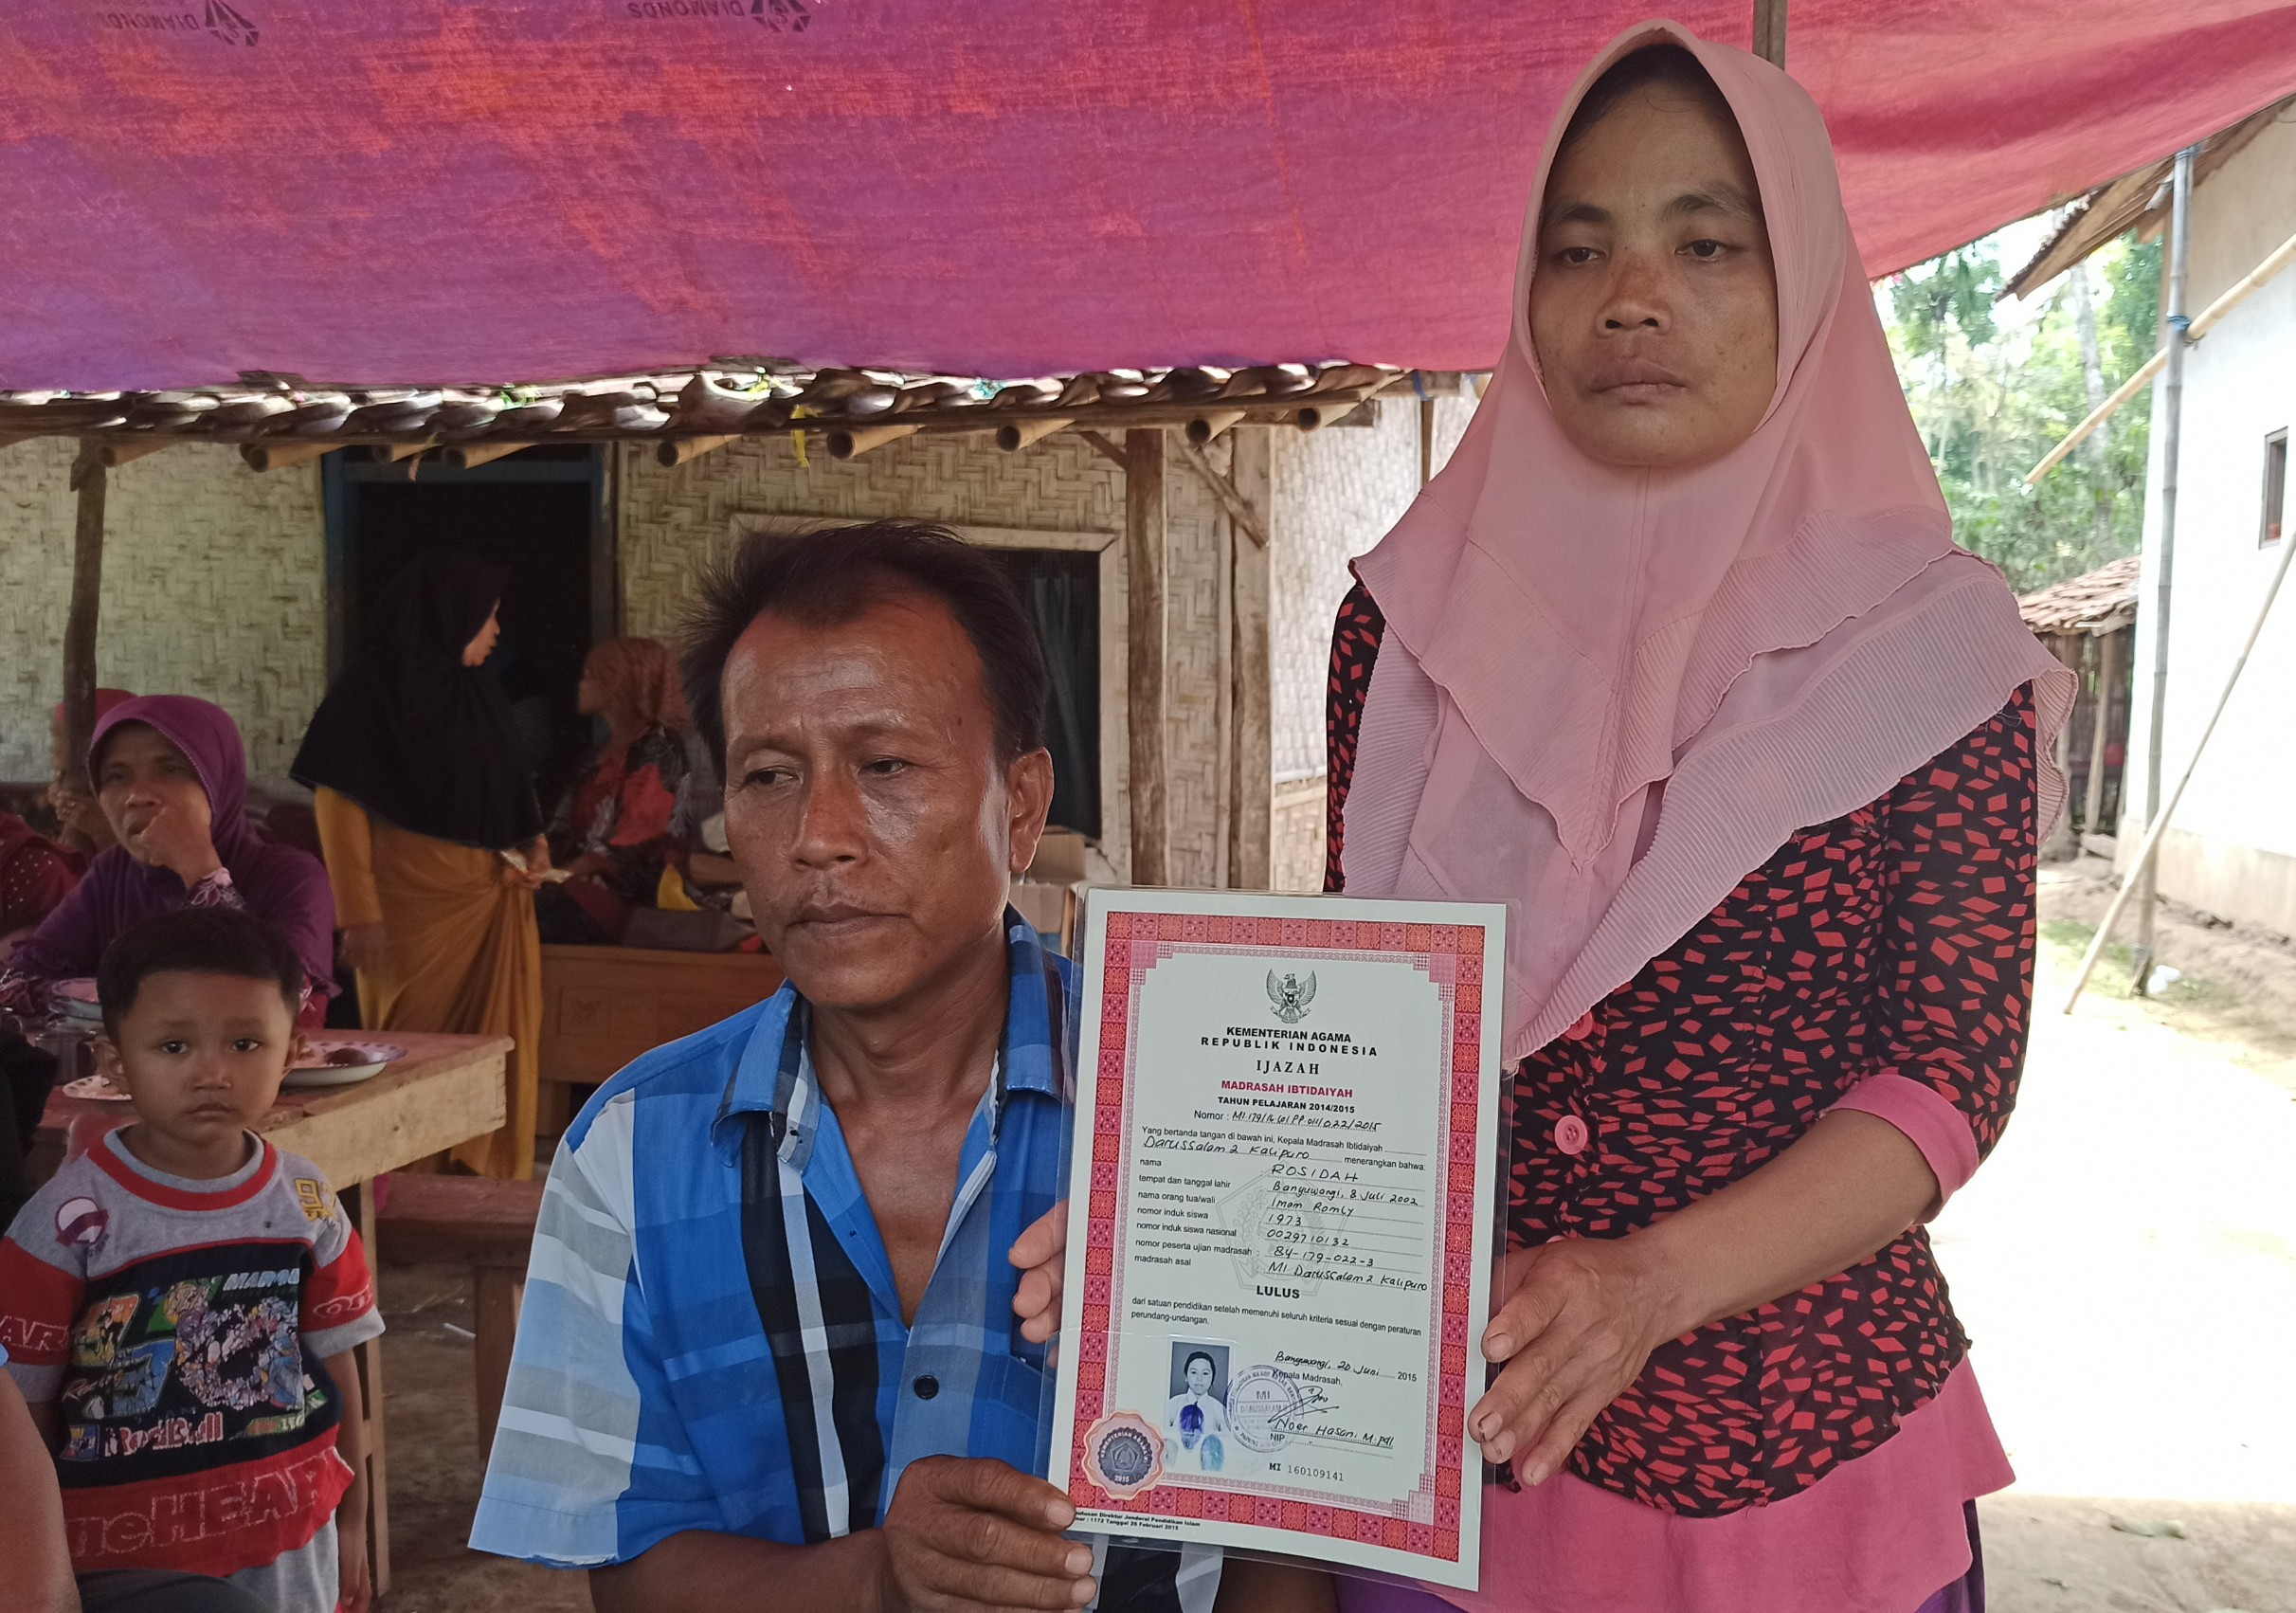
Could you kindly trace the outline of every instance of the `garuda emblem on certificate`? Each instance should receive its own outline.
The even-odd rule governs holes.
[[[1267,973],[1266,989],[1276,1018],[1288,1024],[1297,1023],[1307,1015],[1318,988],[1315,972],[1310,971],[1303,981],[1297,974],[1287,972],[1279,977],[1273,969]]]

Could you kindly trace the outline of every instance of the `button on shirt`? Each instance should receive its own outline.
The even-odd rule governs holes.
[[[1022,1341],[1011,1305],[1019,1277],[1005,1251],[1060,1195],[1074,968],[1042,951],[1033,928],[1007,911],[1011,1001],[999,1066],[962,1142],[955,1205],[913,1323],[904,1325],[891,1264],[834,1113],[822,1099],[805,1047],[806,1007],[792,988],[716,1026],[642,1057],[598,1092],[569,1130],[546,1187],[502,1416],[470,1543],[479,1550],[565,1568],[626,1562],[675,1532],[699,1529],[798,1545],[877,1524],[907,1465],[931,1453],[993,1458],[1040,1473],[1049,1431],[1043,1348]]]

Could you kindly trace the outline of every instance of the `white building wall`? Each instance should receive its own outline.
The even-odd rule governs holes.
[[[2259,545],[2267,435],[2296,424],[2296,273],[2286,273],[2253,295],[2187,353],[2163,748],[2163,790],[2172,789],[2220,693],[2280,553]],[[2162,843],[2160,879],[2164,893],[2225,916],[2296,933],[2296,602],[2283,596]],[[2199,311],[2296,230],[2296,126],[2270,125],[2197,190],[2194,200],[2188,308]],[[2156,384],[2125,808],[2120,840],[2124,859],[2133,852],[2146,822],[2145,762],[2155,669],[2164,390]]]
[[[186,694],[212,699],[231,713],[247,738],[252,781],[260,791],[293,793],[285,772],[325,683],[324,531],[316,464],[256,474],[229,447],[205,444],[172,447],[108,473],[105,547],[97,652],[99,682],[143,693]],[[0,779],[35,782],[49,776],[49,715],[62,697],[63,628],[69,606],[77,499],[67,481],[77,444],[66,438],[38,438],[0,450]]]

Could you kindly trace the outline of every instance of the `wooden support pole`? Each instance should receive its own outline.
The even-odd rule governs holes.
[[[1246,535],[1256,547],[1265,550],[1268,539],[1264,525],[1229,479],[1213,464],[1204,448],[1184,436],[1180,445],[1185,462],[1220,504],[1238,531]]]
[[[1419,484],[1423,487],[1431,480],[1434,474],[1435,440],[1437,425],[1436,400],[1432,395],[1419,400]]]
[[[475,1339],[475,1392],[479,1455],[482,1465],[489,1458],[497,1431],[523,1298],[525,1269],[475,1264],[471,1269]]]
[[[389,1589],[391,1576],[387,1441],[381,1340],[378,1336],[353,1348],[353,1369],[361,1375],[367,1430],[367,1475],[369,1481],[369,1555],[373,1600],[380,1601]],[[343,1197],[356,1202],[346,1205],[357,1225],[362,1243],[369,1251],[378,1247],[376,1233],[375,1183],[371,1180],[353,1187]]]
[[[1089,428],[1079,428],[1077,435],[1097,452],[1122,469],[1129,470],[1130,461],[1125,450],[1118,447],[1101,431]]]
[[[244,462],[253,470],[260,472],[289,467],[317,460],[332,450],[331,445],[321,442],[284,440],[273,442],[253,443],[243,445],[240,451]]]
[[[679,437],[658,444],[656,454],[658,463],[666,468],[682,465],[740,439],[738,434]]]
[[[1781,69],[1785,68],[1788,32],[1788,0],[1755,0],[1752,49],[1755,54]]]
[[[384,458],[389,462],[396,462],[420,456],[432,445],[427,440],[409,442],[404,442],[387,444],[384,449]]]
[[[2084,833],[2094,835],[2110,832],[2100,826],[2104,797],[2106,750],[2109,740],[2109,719],[2118,677],[2122,633],[2117,631],[2095,636],[2097,668],[2088,771],[2085,792]]]
[[[1227,860],[1231,887],[1249,890],[1267,890],[1272,879],[1273,783],[1271,613],[1272,585],[1270,549],[1265,541],[1232,545],[1233,584],[1232,647],[1230,656],[1233,762],[1230,771],[1229,852]],[[1272,506],[1272,441],[1265,429],[1233,433],[1230,480],[1249,510],[1261,517],[1262,534]]]
[[[98,683],[97,648],[108,470],[100,444],[85,439],[70,474],[70,485],[78,496],[71,592],[63,640],[64,759],[74,777],[86,788],[85,757],[94,724]]]
[[[1166,709],[1167,623],[1166,509],[1164,432],[1160,429],[1136,429],[1126,432],[1127,680],[1130,775],[1130,882],[1135,886],[1162,886],[1169,879]]]

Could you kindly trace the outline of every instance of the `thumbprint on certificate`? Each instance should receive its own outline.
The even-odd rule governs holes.
[[[1231,1345],[1220,1342],[1175,1339],[1170,1347],[1169,1392],[1162,1418],[1166,1468],[1173,1473],[1220,1473],[1226,1467],[1232,1437],[1227,1409]]]

